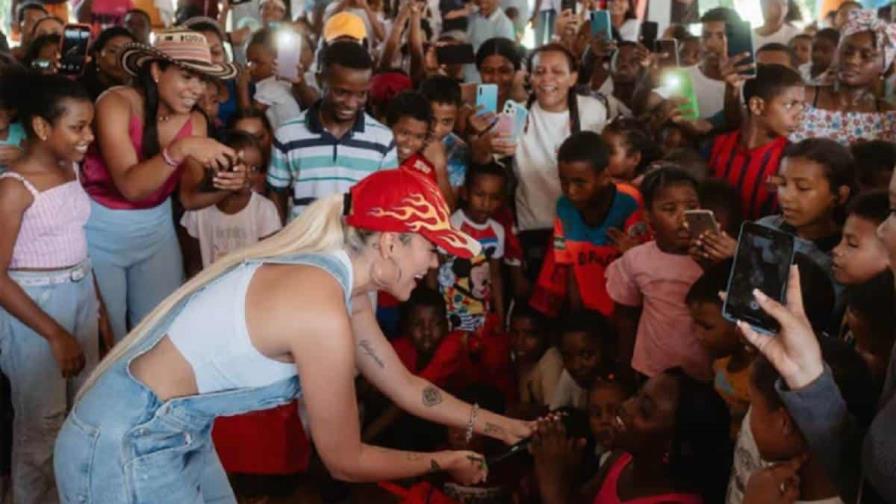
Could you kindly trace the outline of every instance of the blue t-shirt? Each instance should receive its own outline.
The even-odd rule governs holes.
[[[442,140],[446,153],[447,161],[447,169],[450,185],[454,188],[461,187],[464,183],[466,174],[471,158],[470,150],[467,144],[458,136],[451,131]]]

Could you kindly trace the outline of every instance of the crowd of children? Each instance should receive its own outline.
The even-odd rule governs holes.
[[[467,487],[441,475],[361,489],[332,480],[315,461],[300,400],[268,412],[218,420],[213,438],[239,496],[248,503],[293,491],[300,473],[311,474],[313,499],[452,503],[746,503],[894,501],[896,493],[877,479],[858,487],[832,472],[811,431],[783,396],[790,374],[722,313],[741,223],[751,221],[794,235],[805,322],[815,331],[824,363],[859,434],[892,402],[896,248],[881,236],[894,206],[893,169],[896,163],[895,24],[845,1],[826,28],[796,28],[794,1],[762,0],[764,24],[754,29],[755,67],[727,51],[727,35],[741,20],[724,6],[702,13],[700,38],[675,23],[660,35],[679,51],[671,56],[642,45],[637,20],[657,1],[609,0],[611,40],[592,32],[586,14],[602,2],[586,2],[570,11],[540,0],[532,16],[543,44],[528,49],[520,43],[527,13],[511,2],[330,2],[291,18],[277,0],[262,0],[257,31],[206,17],[179,20],[193,31],[157,32],[144,63],[129,60],[128,49],[146,37],[121,26],[107,27],[93,40],[87,74],[59,76],[59,31],[41,3],[22,3],[16,19],[24,44],[0,60],[0,367],[11,388],[0,387],[0,425],[13,435],[0,437],[0,503],[7,493],[15,504],[55,502],[52,445],[82,379],[151,309],[181,283],[227,254],[274,235],[317,199],[343,193],[373,171],[406,169],[433,181],[451,208],[450,225],[480,242],[482,254],[466,260],[439,249],[439,261],[404,303],[381,292],[376,301],[378,319],[401,364],[448,392],[491,411],[540,422],[527,445],[510,447],[413,418],[358,379],[364,440],[405,450],[468,449],[487,455],[489,480]],[[278,65],[283,29],[300,50],[299,66],[289,79]],[[693,96],[677,96],[667,84],[669,74],[687,81]],[[686,216],[708,211],[714,227],[693,230]],[[214,75],[210,67],[245,61],[238,75]],[[190,34],[199,34],[204,70],[197,70]],[[859,467],[856,449],[840,461]]]

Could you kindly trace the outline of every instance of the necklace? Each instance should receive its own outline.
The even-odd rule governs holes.
[[[163,123],[161,122],[166,122],[170,119],[170,115],[162,115],[158,116],[158,122]]]

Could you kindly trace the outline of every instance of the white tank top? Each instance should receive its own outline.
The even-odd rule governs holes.
[[[257,263],[249,264],[244,263],[226,274],[191,300],[171,324],[168,330],[168,337],[192,367],[199,393],[209,393],[232,389],[262,387],[296,375],[297,369],[295,363],[284,363],[265,356],[256,349],[250,340],[245,316],[246,293],[252,277],[261,264]],[[346,265],[348,272],[352,271],[349,259],[345,252],[338,252],[333,255]]]

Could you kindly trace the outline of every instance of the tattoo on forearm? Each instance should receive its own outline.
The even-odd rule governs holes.
[[[385,366],[384,363],[375,352],[371,344],[368,340],[360,340],[359,346],[363,351],[367,355],[376,363],[379,368],[384,369]]]
[[[422,396],[422,402],[425,407],[431,407],[436,405],[442,402],[442,394],[435,386],[429,385],[423,389]]]
[[[484,434],[496,436],[504,434],[504,429],[494,423],[486,422],[484,430]]]
[[[430,466],[430,472],[438,472],[442,470],[442,469],[435,459],[431,459]]]

